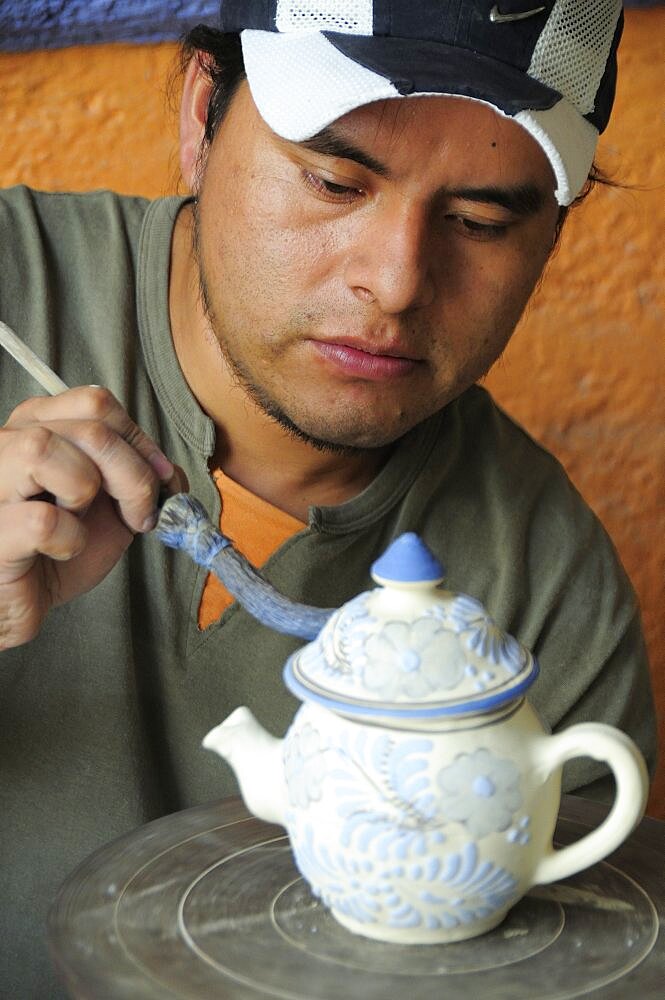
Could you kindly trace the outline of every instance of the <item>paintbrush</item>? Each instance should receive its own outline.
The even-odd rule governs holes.
[[[200,501],[188,494],[181,493],[174,496],[161,495],[158,505],[162,510],[154,532],[163,544],[183,551],[196,563],[212,571],[221,581],[229,592],[258,620],[278,632],[313,640],[335,609],[316,608],[292,601],[279,593],[233,546],[232,542],[212,525],[208,515]],[[15,359],[51,396],[66,391],[68,387],[6,324],[0,321],[0,343]]]
[[[55,395],[67,390],[68,386],[24,343],[8,325],[0,321],[0,345],[5,348],[26,371],[51,395]]]

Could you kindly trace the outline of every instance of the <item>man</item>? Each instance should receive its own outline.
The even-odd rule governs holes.
[[[151,818],[236,791],[229,771],[200,749],[201,737],[236,705],[246,703],[274,733],[284,732],[296,706],[281,683],[281,665],[296,643],[261,627],[203,572],[150,536],[160,485],[174,491],[184,484],[218,517],[227,533],[290,597],[334,607],[369,585],[368,565],[402,530],[417,530],[448,567],[448,584],[483,601],[499,624],[535,651],[543,671],[532,699],[552,727],[595,718],[624,728],[653,762],[654,726],[648,675],[635,599],[602,529],[554,461],[474,387],[505,346],[552,250],[566,210],[584,188],[612,102],[621,4],[572,0],[494,5],[483,0],[436,5],[414,2],[224,3],[218,34],[202,28],[191,36],[181,109],[181,167],[193,198],[148,202],[105,194],[44,196],[18,187],[0,199],[4,255],[0,313],[74,389],[53,398],[35,397],[31,379],[5,358],[0,369],[6,424],[0,435],[0,596],[3,831],[7,903],[3,995],[56,996],[43,951],[45,912],[62,878],[95,847]],[[601,764],[581,759],[566,774],[565,788],[598,797],[612,794]]]

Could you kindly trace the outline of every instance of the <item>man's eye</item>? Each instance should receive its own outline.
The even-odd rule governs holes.
[[[339,184],[321,177],[309,171],[303,171],[303,178],[306,184],[316,192],[330,200],[339,201],[350,201],[363,193],[360,189],[347,185]]]
[[[507,233],[509,227],[509,223],[497,223],[483,222],[463,216],[451,215],[449,217],[461,230],[465,235],[478,240],[490,240],[499,239]]]

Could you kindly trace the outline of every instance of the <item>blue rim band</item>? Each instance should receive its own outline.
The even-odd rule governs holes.
[[[373,705],[330,697],[307,686],[295,675],[292,663],[293,657],[289,657],[283,671],[283,679],[288,689],[302,701],[312,701],[324,707],[345,715],[356,715],[368,718],[415,719],[434,719],[468,715],[492,710],[520,697],[533,684],[539,673],[538,661],[533,657],[531,670],[521,681],[506,690],[485,696],[479,696],[460,704],[399,707],[395,705]]]

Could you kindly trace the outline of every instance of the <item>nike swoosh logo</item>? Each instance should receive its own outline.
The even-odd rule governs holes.
[[[545,5],[522,12],[502,14],[499,9],[498,5],[495,5],[490,12],[489,16],[491,23],[505,23],[518,21],[526,19],[542,12],[546,9]]]

